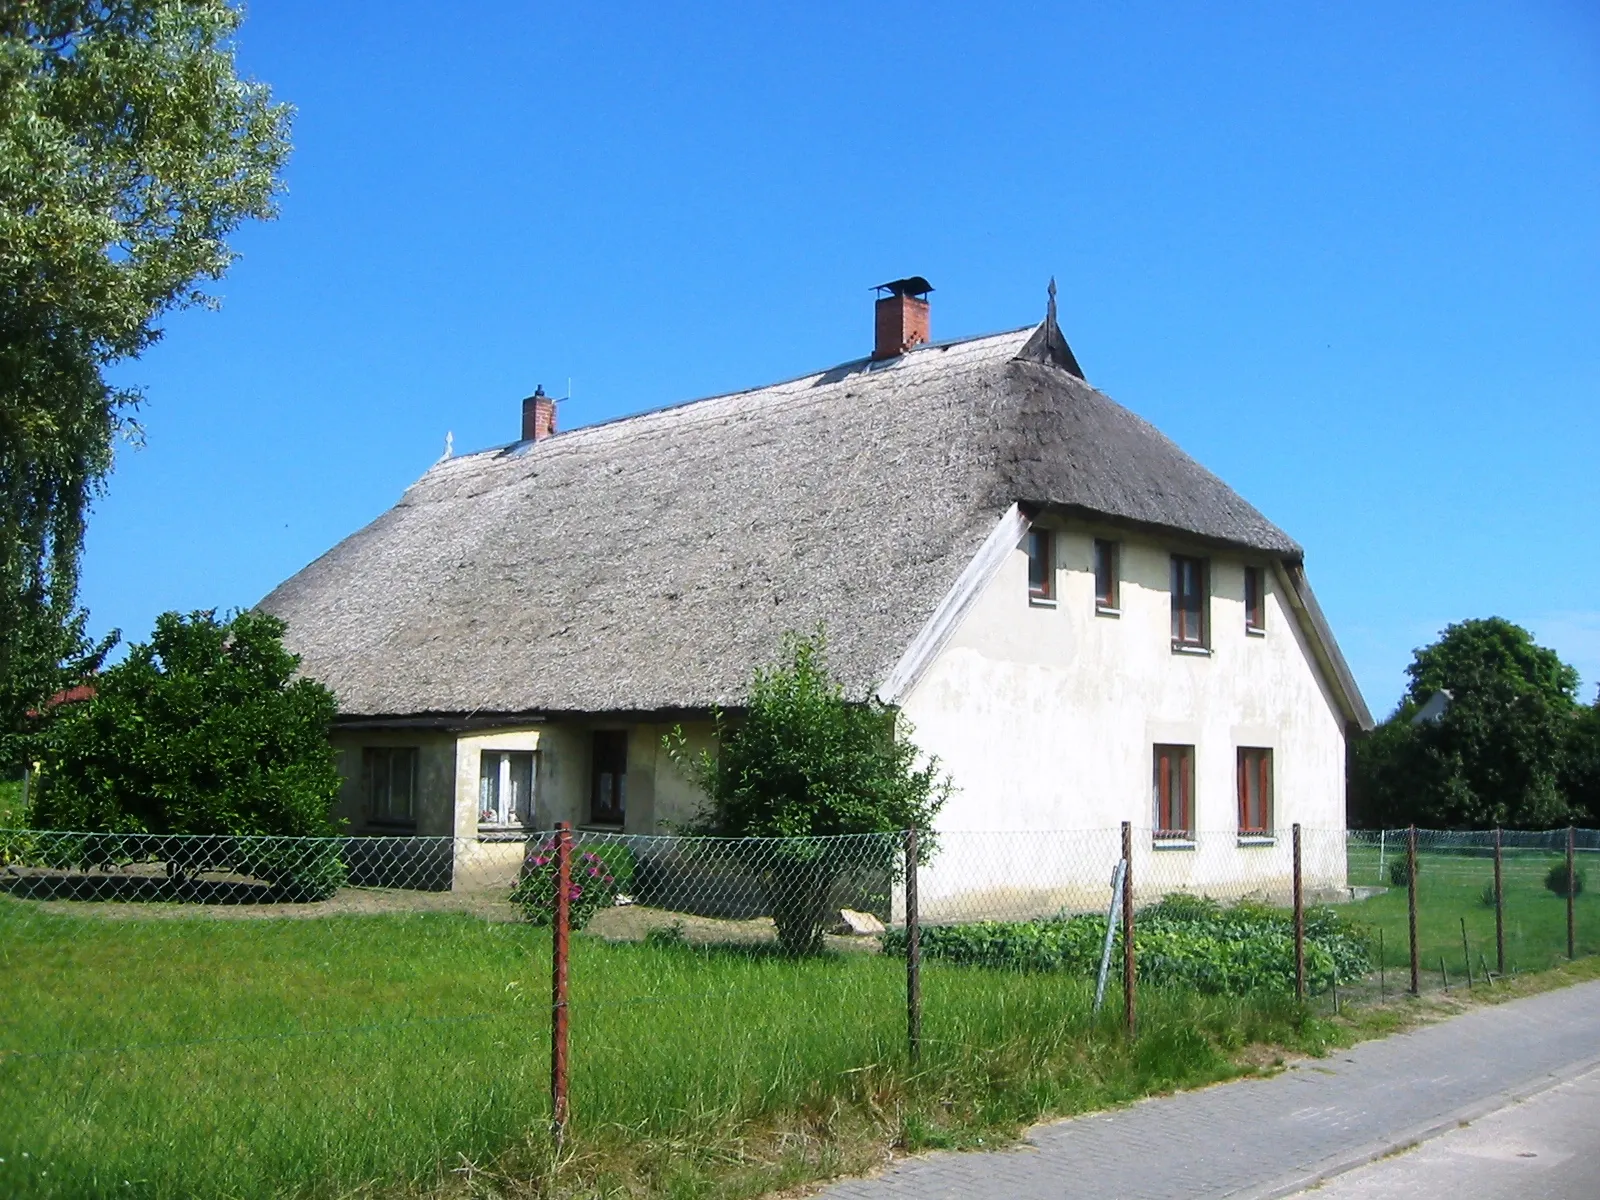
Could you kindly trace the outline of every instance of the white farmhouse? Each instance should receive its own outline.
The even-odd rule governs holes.
[[[1292,821],[1325,831],[1344,827],[1347,737],[1372,720],[1306,580],[1300,546],[1156,429],[1088,385],[1051,312],[1038,327],[932,344],[926,280],[884,285],[873,355],[786,382],[557,433],[554,402],[539,393],[524,402],[522,438],[505,446],[439,461],[386,513],[279,586],[261,604],[288,621],[288,643],[338,696],[344,815],[355,833],[437,834],[494,841],[558,822],[648,835],[693,817],[700,797],[660,747],[676,724],[704,743],[714,706],[736,709],[754,667],[775,660],[785,632],[826,627],[832,666],[854,696],[878,695],[910,719],[920,748],[939,757],[957,786],[938,823],[943,832],[1138,829],[1139,857],[1159,855],[1164,873],[1201,890],[1248,890],[1264,871],[1287,872],[1283,832]],[[1016,842],[945,837],[952,865],[929,878],[929,900],[1017,872]],[[1227,833],[1228,854],[1192,852],[1200,833]],[[1342,883],[1342,859],[1322,883]]]

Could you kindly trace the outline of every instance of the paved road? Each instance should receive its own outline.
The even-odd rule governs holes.
[[[941,1153],[905,1161],[877,1178],[844,1181],[821,1193],[830,1200],[978,1200],[1202,1200],[1214,1197],[1259,1200],[1291,1196],[1322,1181],[1480,1118],[1600,1066],[1600,981],[1475,1011],[1410,1033],[1359,1045],[1334,1057],[1302,1063],[1270,1079],[1252,1080],[1142,1102],[1126,1109],[1037,1126],[1018,1149],[992,1153]]]
[[[1389,1200],[1397,1195],[1420,1200],[1588,1200],[1600,1196],[1600,1070],[1596,1070],[1424,1143],[1410,1152],[1370,1164],[1333,1179],[1313,1194],[1316,1200]]]

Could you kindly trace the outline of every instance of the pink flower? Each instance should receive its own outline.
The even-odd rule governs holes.
[[[599,869],[593,865],[588,868],[588,874],[592,877],[599,876]]]

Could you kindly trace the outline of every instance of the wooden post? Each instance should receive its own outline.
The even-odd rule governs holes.
[[[1474,985],[1471,969],[1470,948],[1464,916],[1460,919],[1467,984],[1470,992]]]
[[[1295,979],[1296,997],[1302,1003],[1306,1000],[1307,990],[1305,963],[1305,920],[1303,896],[1302,855],[1302,825],[1297,822],[1292,825],[1293,843],[1293,896],[1294,918]]]
[[[920,962],[920,935],[918,898],[917,831],[913,828],[905,831],[905,913],[907,936],[907,1028],[909,1061],[914,1064],[920,1060],[921,1022]]]
[[[1414,997],[1420,995],[1420,970],[1417,928],[1416,891],[1417,885],[1417,829],[1413,824],[1408,831],[1407,853],[1408,875],[1408,913],[1411,993]]]
[[[1126,1034],[1131,1039],[1136,1034],[1136,965],[1134,945],[1133,883],[1132,854],[1133,847],[1131,822],[1123,821],[1121,827],[1123,857],[1124,861],[1122,918],[1123,954],[1124,1016]]]
[[[553,917],[551,1063],[552,1133],[559,1145],[563,1138],[568,1118],[568,974],[571,874],[571,824],[562,821],[558,826],[555,840],[556,874],[554,913]]]
[[[1495,830],[1494,853],[1494,878],[1497,962],[1496,973],[1503,977],[1505,973],[1505,960],[1503,906],[1502,832],[1498,825]]]
[[[1567,944],[1569,961],[1575,958],[1575,921],[1574,908],[1576,887],[1575,878],[1575,828],[1569,825],[1566,852],[1567,880]]]

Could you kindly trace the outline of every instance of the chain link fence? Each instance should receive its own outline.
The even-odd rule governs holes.
[[[487,840],[415,837],[303,839],[0,831],[0,1141],[0,1194],[185,1194],[172,1162],[202,1162],[218,1194],[249,1194],[243,1170],[294,1180],[311,1170],[358,1182],[426,1171],[443,1146],[468,1174],[502,1147],[567,1117],[628,1128],[677,1112],[758,1111],[768,1095],[805,1096],[818,1080],[925,1053],[984,1054],[1003,1045],[1024,1001],[1031,1021],[1136,1023],[1139,1002],[1178,988],[1215,996],[1296,998],[1324,1012],[1351,1001],[1474,987],[1600,949],[1584,886],[1600,845],[1597,831],[1434,833],[1413,831],[1118,829],[761,839],[648,837],[589,831],[539,831]]]

